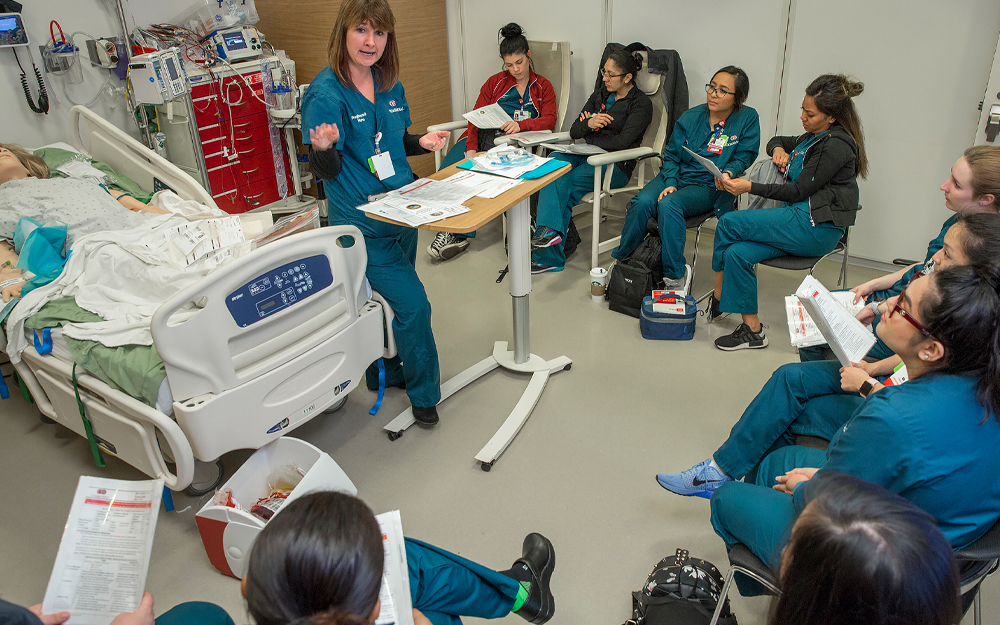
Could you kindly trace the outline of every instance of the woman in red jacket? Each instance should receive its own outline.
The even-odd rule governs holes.
[[[492,76],[482,86],[475,105],[476,109],[496,103],[514,120],[497,129],[480,129],[470,123],[466,132],[456,143],[442,161],[441,168],[446,167],[474,154],[492,148],[497,136],[524,131],[555,130],[557,108],[553,87],[547,79],[535,73],[531,67],[531,53],[526,39],[520,26],[513,22],[500,29],[500,55],[503,61],[503,70]],[[474,238],[475,232],[464,234],[442,233],[437,234],[427,251],[433,258],[447,260],[466,250],[470,244],[469,238]]]

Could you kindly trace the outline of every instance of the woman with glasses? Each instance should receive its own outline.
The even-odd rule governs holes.
[[[733,427],[727,439],[710,458],[681,473],[658,473],[657,482],[666,489],[679,495],[708,497],[725,482],[741,478],[748,482],[755,482],[761,461],[776,449],[793,444],[797,436],[810,436],[831,440],[866,398],[879,390],[901,362],[900,356],[892,355],[888,360],[875,363],[855,363],[853,367],[843,368],[838,361],[821,361],[785,364],[776,370]],[[987,274],[1000,272],[1000,215],[992,212],[960,217],[945,236],[942,249],[932,258],[937,269],[967,265]]]
[[[783,447],[764,458],[755,482],[728,481],[711,496],[711,523],[729,547],[741,542],[775,570],[797,505],[803,501],[805,484],[818,472],[837,471],[863,479],[899,494],[932,515],[954,550],[965,547],[983,535],[1000,517],[1000,395],[1000,298],[997,274],[966,266],[948,268],[915,279],[902,291],[878,329],[880,336],[903,359],[910,378],[905,384],[888,387],[871,395],[837,433],[826,451],[794,445]]]
[[[486,80],[482,86],[475,105],[477,109],[496,103],[513,119],[498,129],[479,129],[470,122],[466,132],[447,153],[441,164],[442,169],[472,156],[478,151],[485,151],[492,148],[496,137],[526,131],[555,130],[557,115],[557,106],[554,90],[548,79],[534,72],[528,42],[521,27],[515,23],[509,23],[500,30],[499,54],[502,61],[503,69]],[[441,260],[448,260],[467,250],[476,234],[475,231],[464,234],[439,232],[427,250],[431,257]]]
[[[716,232],[713,259],[715,286],[707,311],[710,322],[725,313],[740,313],[743,321],[732,334],[716,339],[715,346],[726,351],[767,347],[767,342],[758,314],[757,289],[755,267],[759,262],[785,254],[804,256],[821,256],[833,250],[848,227],[854,224],[859,195],[857,177],[866,177],[868,170],[862,126],[852,100],[863,92],[864,85],[843,75],[828,74],[815,79],[806,89],[800,117],[805,133],[799,136],[777,136],[768,141],[767,152],[786,177],[784,184],[753,183],[742,179],[724,180],[721,186],[734,195],[746,193],[784,202],[780,207],[733,212],[720,219]]]
[[[610,54],[601,71],[602,83],[591,95],[570,130],[571,137],[611,152],[638,147],[652,118],[652,103],[647,95],[635,86],[634,81],[643,64],[642,55],[621,49]],[[587,163],[587,156],[559,152],[553,158],[567,162],[571,165],[572,171],[549,184],[540,191],[537,211],[536,230],[532,239],[532,273],[563,271],[565,264],[565,241],[573,208],[587,192],[593,190],[594,167]],[[612,187],[625,186],[636,165],[635,159],[613,165]]]
[[[647,219],[656,215],[662,246],[663,277],[665,288],[688,291],[691,269],[685,262],[686,218],[713,212],[720,217],[734,208],[734,198],[690,152],[713,161],[726,180],[737,177],[758,157],[760,132],[758,113],[744,104],[749,92],[749,81],[746,73],[738,67],[728,66],[717,71],[706,86],[707,102],[687,110],[677,119],[669,141],[662,154],[661,172],[633,198],[627,212],[619,245],[611,254],[618,261],[627,258],[638,246],[645,236]]]

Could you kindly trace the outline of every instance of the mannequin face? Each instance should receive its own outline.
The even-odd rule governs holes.
[[[28,170],[12,152],[0,147],[0,184],[13,180],[25,178],[29,176]]]

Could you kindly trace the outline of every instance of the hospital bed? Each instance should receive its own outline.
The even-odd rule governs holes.
[[[161,478],[172,491],[190,487],[196,460],[210,463],[229,451],[244,448],[256,449],[298,427],[342,399],[358,385],[367,366],[379,357],[395,355],[390,307],[366,282],[366,242],[358,229],[344,225],[298,233],[266,245],[218,269],[162,304],[152,318],[153,343],[165,365],[173,418],[77,369],[77,388],[73,382],[73,364],[57,350],[42,356],[33,346],[25,349],[15,367],[42,415],[87,438],[81,411],[86,411],[99,447],[152,477]],[[88,109],[77,105],[71,112],[71,138],[76,150],[108,164],[149,191],[164,184],[182,197],[215,207],[211,197],[194,179]],[[178,317],[174,314],[192,302],[198,314]],[[6,340],[0,332],[0,350],[6,350]]]

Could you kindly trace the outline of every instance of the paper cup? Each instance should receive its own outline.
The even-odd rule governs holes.
[[[596,303],[604,301],[605,291],[608,278],[608,273],[606,269],[602,268],[595,268],[590,271],[591,283],[591,290],[592,300]]]

